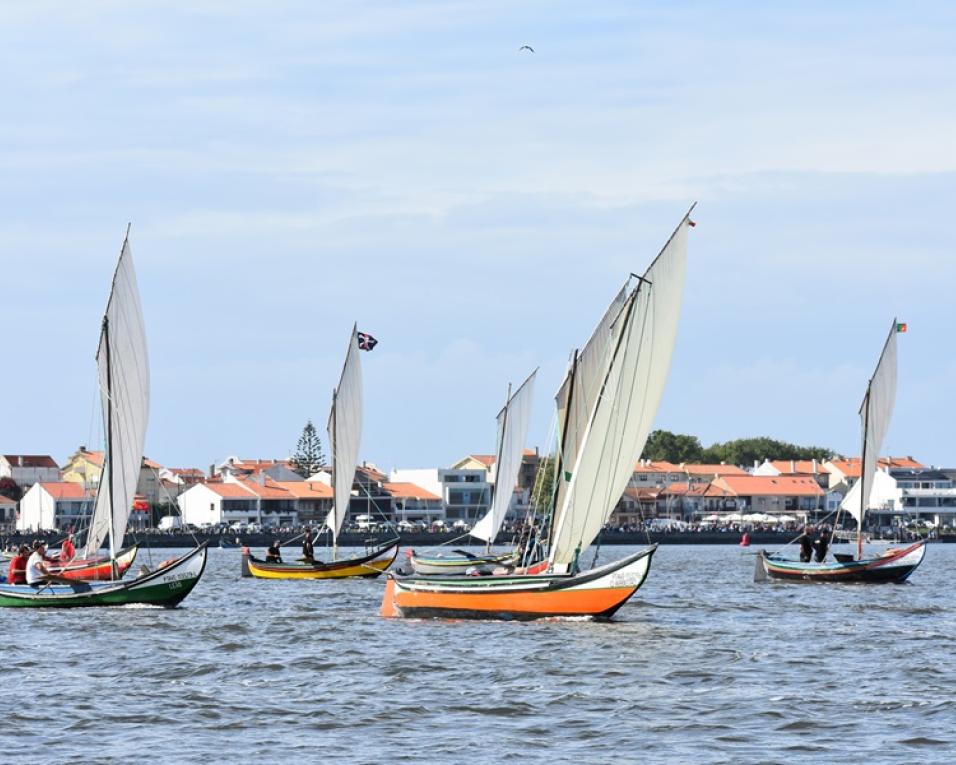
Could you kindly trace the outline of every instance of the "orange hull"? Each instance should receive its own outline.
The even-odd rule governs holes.
[[[425,617],[530,619],[558,616],[611,617],[645,581],[654,547],[593,571],[575,575],[514,575],[467,577],[414,577],[400,578],[390,575],[384,595],[380,615],[387,617]]]
[[[50,566],[51,572],[72,580],[85,581],[109,581],[113,579],[113,566],[109,560],[97,559],[95,560],[75,560],[64,567]],[[135,559],[139,547],[135,546],[119,553],[116,561],[117,579],[121,578],[131,566]]]

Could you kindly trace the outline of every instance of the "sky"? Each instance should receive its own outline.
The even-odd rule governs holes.
[[[153,389],[146,453],[165,465],[206,467],[227,457],[288,457],[307,418],[323,429],[354,321],[380,344],[363,356],[365,411],[361,456],[385,469],[448,465],[466,454],[494,451],[495,416],[511,383],[538,367],[530,445],[546,445],[556,391],[573,347],[582,344],[628,272],[643,272],[694,200],[685,300],[669,383],[654,426],[698,436],[703,443],[761,435],[858,454],[860,401],[893,317],[909,324],[901,339],[897,406],[883,452],[913,455],[927,464],[956,466],[956,322],[953,205],[956,193],[956,7],[947,2],[588,2],[196,2],[192,3],[48,2],[0,5],[0,281],[5,364],[0,375],[1,453],[48,453],[61,462],[79,445],[101,445],[94,355],[112,273],[128,221],[146,322]]]

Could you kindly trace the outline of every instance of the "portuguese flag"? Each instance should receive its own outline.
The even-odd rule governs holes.
[[[896,326],[896,332],[899,333],[903,333],[907,332],[907,324],[905,323],[897,323]]]

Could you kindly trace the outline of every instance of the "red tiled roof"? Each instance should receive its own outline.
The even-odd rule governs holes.
[[[151,469],[158,470],[163,466],[145,456],[143,456],[142,461],[142,465]]]
[[[86,460],[91,463],[98,466],[102,466],[104,458],[104,451],[97,451],[79,450],[81,451],[77,454]]]
[[[823,473],[823,464],[820,460],[815,463],[811,460],[773,460],[769,463],[781,473],[790,475],[805,474],[811,475]]]
[[[204,485],[209,489],[223,498],[238,499],[245,499],[251,501],[255,500],[257,497],[238,483],[224,482],[209,482]]]
[[[836,459],[830,460],[829,464],[838,470],[846,476],[852,478],[859,478],[861,474],[861,462],[859,456],[846,459]],[[878,461],[878,466],[884,468],[918,469],[926,467],[911,457],[891,457],[880,457]]]
[[[415,484],[407,482],[383,482],[382,485],[384,490],[393,497],[418,499],[423,500],[441,500],[441,497],[435,495],[423,488]]]
[[[650,461],[643,463],[639,462],[635,465],[634,472],[640,473],[659,472],[679,472],[679,466],[666,461]]]
[[[331,487],[321,482],[315,481],[290,481],[288,482],[273,482],[278,486],[287,491],[294,497],[298,499],[333,499],[334,493]]]
[[[69,500],[84,499],[90,498],[91,495],[86,491],[82,483],[72,482],[45,482],[39,484],[42,488],[56,500],[69,499]]]
[[[655,501],[662,492],[662,490],[640,487],[642,488],[627,488],[623,491],[625,495],[640,501]]]
[[[17,503],[16,501],[4,495],[0,495],[0,505],[16,505]]]
[[[696,495],[705,496],[709,484],[701,482],[690,484],[686,482],[679,482],[670,484],[661,493],[673,496]]]
[[[823,496],[824,493],[814,478],[802,476],[780,476],[776,477],[747,475],[741,476],[730,475],[718,478],[712,484],[716,484],[737,496]]]
[[[4,459],[13,467],[35,467],[58,468],[56,463],[49,455],[3,455]]]
[[[697,464],[687,463],[683,465],[683,471],[691,475],[747,475],[747,472],[738,466],[725,464]],[[678,465],[678,472],[682,469]]]

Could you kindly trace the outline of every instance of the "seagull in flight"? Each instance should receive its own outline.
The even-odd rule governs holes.
[[[519,48],[519,52],[523,50],[527,50],[533,53],[535,52],[533,48],[529,45],[524,45]]]

